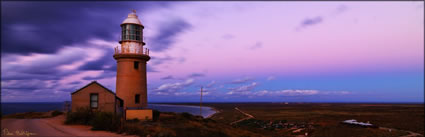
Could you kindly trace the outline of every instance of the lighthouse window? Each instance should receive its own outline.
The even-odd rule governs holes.
[[[142,29],[144,29],[140,26],[132,24],[126,24],[121,26],[122,30],[122,40],[134,40],[141,41],[142,39]]]
[[[138,61],[134,61],[134,69],[136,69],[137,70],[139,66],[139,62]]]
[[[136,104],[140,103],[140,94],[136,94],[135,97],[135,102]]]

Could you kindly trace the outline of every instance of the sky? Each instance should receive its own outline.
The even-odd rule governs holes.
[[[308,2],[226,2],[222,1],[210,2],[61,2],[14,2],[9,1],[1,3],[1,102],[51,102],[70,101],[71,93],[95,80],[115,92],[116,74],[116,62],[113,58],[113,48],[119,46],[120,24],[134,8],[144,26],[144,39],[150,51],[151,60],[147,64],[148,102],[198,102],[200,98],[200,88],[203,87],[203,101],[208,102],[424,102],[424,1],[395,2],[338,2],[334,1]]]

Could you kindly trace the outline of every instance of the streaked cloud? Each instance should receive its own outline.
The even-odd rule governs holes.
[[[237,95],[243,94],[241,95],[246,94],[248,94],[259,84],[255,82],[250,83],[252,84],[247,85],[243,85],[239,87],[233,88],[229,88],[230,91],[225,94],[232,95],[238,94]]]
[[[121,20],[115,20],[121,18],[130,12],[131,7],[137,7],[139,13],[167,6],[172,3],[161,3],[147,2],[136,6],[129,2],[110,3],[112,2],[56,2],[9,2],[2,3],[2,10],[6,12],[2,16],[2,24],[1,29],[3,34],[9,35],[2,35],[1,49],[3,53],[25,54],[36,53],[54,53],[65,47],[87,41],[90,39],[95,38],[110,40],[118,40],[119,26]]]
[[[158,34],[152,38],[151,39],[152,43],[150,47],[150,50],[154,51],[159,52],[169,49],[173,45],[176,40],[176,37],[180,35],[181,33],[186,31],[192,27],[192,25],[188,22],[181,18],[173,18],[171,19],[161,23],[158,32]]]
[[[155,89],[154,90],[155,93],[153,94],[157,94],[159,95],[164,94],[168,94],[172,92],[176,92],[182,90],[182,89],[187,87],[193,84],[194,83],[194,79],[192,78],[191,78],[187,79],[188,80],[172,83],[166,83],[159,86]]]
[[[202,73],[193,73],[188,76],[188,77],[192,78],[201,77],[205,77],[206,75]]]
[[[263,46],[262,42],[256,42],[253,46],[249,47],[251,50],[257,49],[262,47]]]
[[[344,5],[339,5],[333,12],[332,14],[336,15],[339,14],[346,12],[348,10],[348,6]]]
[[[209,88],[215,85],[216,83],[216,81],[214,80],[212,81],[205,86],[208,88]]]
[[[3,101],[29,100],[34,101],[50,99],[60,101],[69,100],[69,93],[95,79],[114,91],[115,83],[116,62],[113,58],[113,47],[118,46],[119,25],[133,7],[145,25],[144,34],[147,45],[151,50],[151,59],[147,64],[148,91],[150,100],[158,99],[156,93],[166,95],[159,99],[186,101],[192,97],[198,99],[200,85],[204,86],[205,95],[216,98],[208,101],[249,101],[253,100],[280,101],[280,97],[296,99],[321,100],[315,96],[326,96],[324,101],[343,100],[347,98],[354,101],[422,101],[423,83],[423,54],[419,51],[423,51],[423,12],[417,12],[416,6],[423,10],[423,2],[406,3],[392,2],[370,2],[354,4],[347,2],[330,2],[325,4],[312,2],[287,4],[283,3],[226,3],[136,2],[102,2],[98,3],[74,2],[2,2],[2,35],[2,57],[2,82],[7,86],[2,89]],[[301,33],[292,33],[293,28],[312,29]],[[322,89],[339,89],[342,91],[327,91]],[[198,12],[208,10],[208,15]],[[194,79],[191,84],[190,78]]]
[[[277,78],[274,76],[271,76],[267,77],[268,82],[269,81],[274,80]]]
[[[307,18],[302,21],[297,29],[301,29],[306,27],[316,25],[323,22],[323,17],[319,16],[315,16],[317,17]]]
[[[229,83],[233,84],[240,84],[248,82],[254,80],[254,78],[250,77],[243,77],[245,78],[241,78],[233,80]]]
[[[158,65],[170,62],[176,59],[172,57],[167,55],[168,56],[163,57],[151,56],[151,60],[148,62],[153,65]]]
[[[175,78],[171,75],[167,75],[169,76],[162,77],[161,80],[168,80],[173,79]]]
[[[264,96],[276,97],[283,96],[305,96],[322,95],[348,95],[352,93],[353,92],[345,91],[328,91],[310,90],[305,90],[297,89],[295,90],[291,89],[287,89],[285,90],[275,90],[277,91],[263,90],[254,92],[250,92],[247,94],[245,95]]]

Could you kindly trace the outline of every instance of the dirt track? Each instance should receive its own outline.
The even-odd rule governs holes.
[[[404,136],[400,136],[403,137],[419,137],[424,135],[410,131],[404,130],[400,130],[403,131],[410,133],[409,134]],[[398,129],[396,129],[384,127],[379,127],[379,129],[383,130],[392,131],[390,130],[394,131]]]
[[[38,136],[46,137],[53,137],[82,136],[99,136],[118,137],[125,136],[122,135],[104,131],[91,131],[89,126],[77,125],[63,125],[64,117],[63,115],[56,117],[52,118],[40,119],[1,119],[1,137],[40,137]]]
[[[230,125],[232,125],[240,122],[245,120],[255,118],[255,117],[250,114],[246,113],[242,111],[236,107],[235,106],[235,110],[236,110],[247,116],[247,117],[240,119],[236,121],[230,123]]]

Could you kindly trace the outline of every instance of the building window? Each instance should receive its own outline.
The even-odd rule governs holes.
[[[138,61],[134,61],[134,69],[136,69],[137,70],[139,66],[139,62]]]
[[[140,94],[136,94],[135,97],[135,103],[138,104],[140,103]]]
[[[98,94],[97,93],[93,93],[91,94],[90,95],[90,107],[93,108],[98,108]]]

